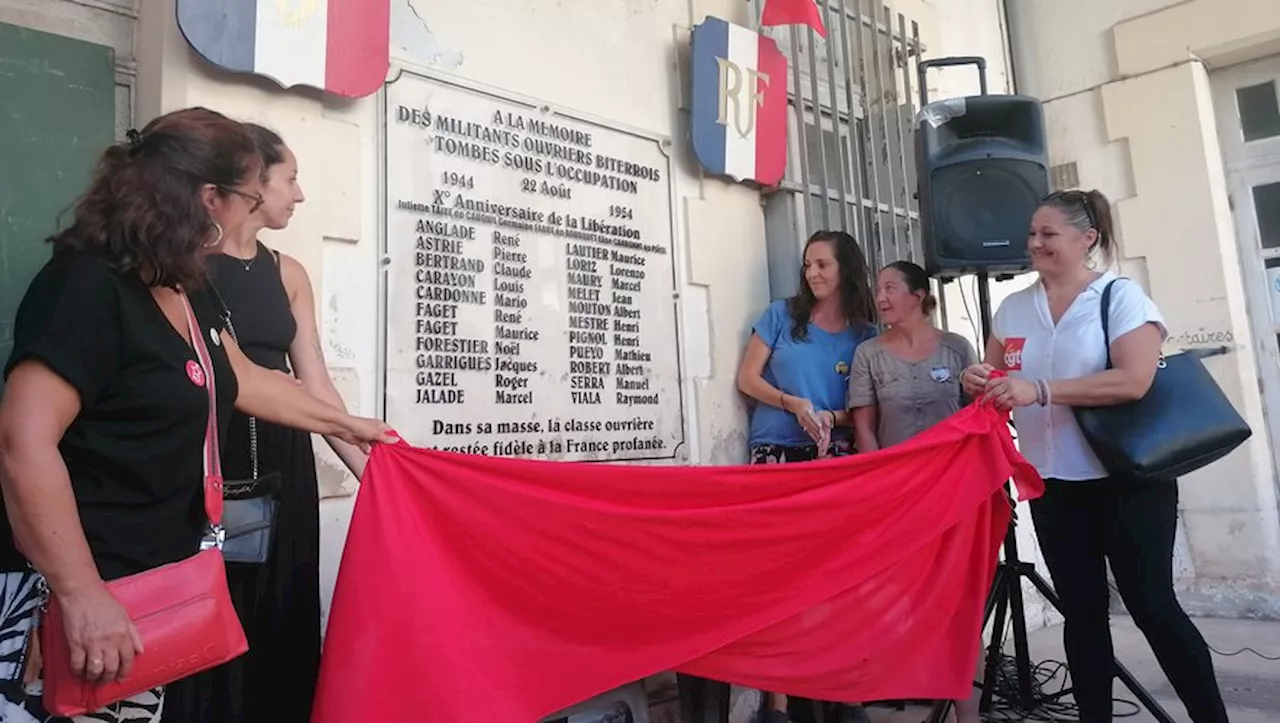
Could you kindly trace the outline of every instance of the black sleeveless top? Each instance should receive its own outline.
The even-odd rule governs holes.
[[[215,254],[209,260],[210,280],[230,315],[230,321],[240,348],[251,361],[261,366],[289,373],[287,354],[296,334],[297,326],[283,282],[277,254],[259,242],[256,256],[251,260],[244,260],[224,254]]]

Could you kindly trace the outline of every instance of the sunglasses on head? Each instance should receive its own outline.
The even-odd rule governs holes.
[[[1044,198],[1042,203],[1057,202],[1070,205],[1079,205],[1085,214],[1091,228],[1096,228],[1097,224],[1092,199],[1087,192],[1076,190],[1057,191]]]

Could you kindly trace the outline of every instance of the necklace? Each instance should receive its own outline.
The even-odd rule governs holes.
[[[243,268],[246,273],[250,271],[258,256],[256,252],[257,245],[255,241],[255,253],[253,257],[246,259],[229,254],[224,254],[236,260]]]

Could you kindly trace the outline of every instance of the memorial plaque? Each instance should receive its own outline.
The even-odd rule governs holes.
[[[672,245],[672,216],[668,158],[657,140],[561,115],[539,107],[405,72],[386,88],[387,297],[386,420],[414,445],[464,453],[562,460],[640,460],[673,458],[684,439]]]

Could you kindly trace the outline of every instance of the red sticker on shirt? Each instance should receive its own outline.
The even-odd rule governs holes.
[[[1023,352],[1026,341],[1026,338],[1021,338],[1012,337],[1006,339],[1004,345],[1004,355],[1003,360],[1006,371],[1021,371],[1023,363]]]
[[[205,373],[202,367],[194,360],[189,360],[186,364],[186,371],[188,376],[192,383],[199,387],[204,387],[205,383]]]

